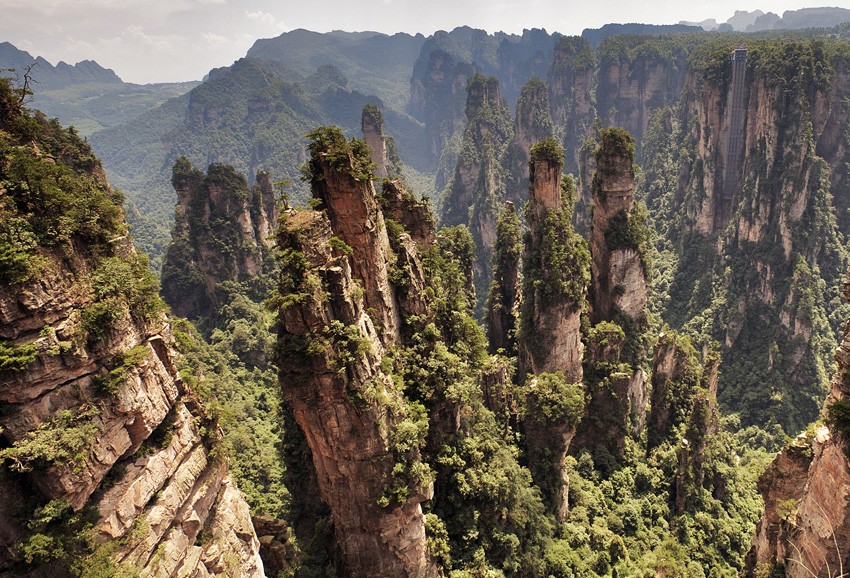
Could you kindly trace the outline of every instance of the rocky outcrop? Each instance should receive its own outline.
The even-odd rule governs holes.
[[[588,418],[583,421],[573,448],[592,448],[595,453],[603,448],[617,458],[624,456],[626,437],[639,436],[645,424],[647,400],[646,374],[640,367],[647,352],[646,334],[647,272],[648,230],[634,199],[634,148],[632,139],[624,130],[611,128],[602,130],[596,153],[596,170],[593,180],[594,207],[590,235],[591,275],[589,316],[592,326],[587,336],[589,352],[587,359],[589,393]]]
[[[593,195],[594,209],[591,227],[590,244],[592,259],[591,317],[594,323],[613,320],[617,314],[636,320],[643,315],[647,300],[647,267],[646,226],[635,207],[634,147],[633,140],[627,133],[617,129],[607,129],[602,132],[596,155],[596,171],[593,181]]]
[[[502,95],[511,105],[517,99],[523,86],[534,76],[544,78],[551,61],[552,49],[558,36],[539,29],[523,30],[522,35],[511,35],[500,32],[493,34],[467,27],[459,27],[449,32],[439,31],[425,41],[414,67],[410,82],[411,94],[408,112],[424,123],[433,160],[438,163],[437,190],[443,190],[450,179],[457,161],[458,149],[465,121],[464,113],[467,81],[477,72],[497,77],[502,86]]]
[[[469,80],[475,73],[475,67],[470,63],[459,61],[449,52],[439,49],[430,50],[425,56],[427,46],[423,48],[423,52],[414,68],[414,73],[411,79],[411,100],[408,108],[414,115],[425,122],[430,152],[434,160],[439,160],[444,151],[447,137],[462,129],[465,118],[466,87]],[[449,171],[442,179],[437,181],[437,188],[441,189],[447,183],[451,173]],[[449,159],[446,164],[454,166],[453,159]]]
[[[529,232],[523,254],[523,297],[519,346],[519,373],[521,381],[525,375],[561,371],[570,383],[581,383],[583,346],[580,333],[580,319],[587,288],[589,255],[584,241],[571,229],[569,201],[562,198],[562,173],[563,151],[554,139],[549,139],[532,148],[530,167],[531,180],[530,197],[526,210]],[[568,180],[566,184],[568,197],[575,193]]]
[[[16,153],[44,171],[62,173],[66,196],[57,213],[19,211],[14,217],[18,223],[36,223],[45,218],[72,224],[81,202],[88,204],[93,226],[86,231],[69,232],[63,245],[40,241],[27,247],[38,274],[18,274],[14,281],[4,274],[0,288],[0,341],[4,366],[0,375],[0,510],[4,513],[0,531],[6,547],[0,555],[0,572],[5,576],[41,575],[44,570],[62,575],[68,567],[87,565],[95,572],[146,577],[239,575],[259,578],[265,575],[246,501],[231,480],[218,444],[221,436],[214,417],[183,382],[176,366],[171,327],[163,314],[147,264],[126,236],[120,207],[89,148],[57,127],[46,125],[37,130],[49,136],[39,145],[31,132]],[[15,177],[10,174],[3,193],[13,199],[20,192]],[[64,140],[64,158],[42,156]],[[8,121],[28,114],[15,108],[0,111]],[[31,120],[29,127],[39,127],[39,120]]]
[[[712,398],[716,397],[719,359],[716,355],[699,355],[687,337],[669,331],[660,334],[655,345],[652,368],[650,413],[647,422],[647,446],[650,451],[665,441],[669,441],[674,428],[684,422],[694,405],[694,398],[702,389]]]
[[[840,346],[836,351],[837,370],[831,381],[831,388],[823,409],[828,426],[816,426],[814,430],[799,436],[779,454],[759,479],[759,490],[765,502],[765,511],[757,526],[752,548],[747,559],[746,576],[754,576],[763,571],[784,571],[785,576],[796,578],[832,575],[848,563],[847,549],[850,544],[850,509],[847,502],[850,497],[850,464],[847,447],[848,419],[850,403],[850,322],[847,323]],[[844,283],[844,298],[850,300],[850,270]]]
[[[282,387],[310,447],[321,497],[331,510],[338,554],[337,571],[345,576],[435,576],[439,573],[425,546],[425,518],[420,503],[431,498],[433,490],[416,446],[401,446],[399,428],[411,418],[404,395],[382,365],[386,343],[397,343],[400,335],[398,307],[386,275],[391,256],[385,224],[368,175],[357,175],[355,168],[367,152],[353,149],[340,133],[330,129],[311,145],[314,196],[322,201],[324,211],[293,211],[284,216],[279,238],[282,254],[279,362]],[[383,320],[382,330],[375,326]]]
[[[364,141],[369,149],[371,158],[376,167],[375,176],[379,182],[386,178],[399,179],[402,173],[401,161],[396,150],[393,139],[384,134],[384,119],[381,110],[376,106],[368,104],[363,108],[361,119],[361,129],[364,137]]]
[[[599,115],[604,125],[621,127],[632,135],[637,141],[641,141],[653,110],[677,103],[686,80],[688,49],[685,43],[679,42],[673,37],[609,37],[599,46],[598,84],[596,92]]]
[[[552,120],[562,136],[562,140],[566,153],[565,170],[577,175],[580,167],[579,152],[596,116],[594,96],[596,64],[596,57],[592,47],[586,39],[577,36],[569,37],[565,36],[560,38],[555,46],[553,61],[548,72],[549,98]]]
[[[250,191],[244,177],[231,167],[215,163],[210,165],[206,174],[193,167],[185,157],[180,157],[172,169],[172,183],[178,196],[174,229],[162,273],[162,295],[177,315],[193,318],[208,315],[224,302],[225,297],[220,293],[219,284],[228,281],[251,282],[274,269],[274,260],[269,253],[277,220],[278,210],[271,179],[267,173],[259,173],[256,186]]]
[[[321,201],[333,229],[334,235],[345,251],[350,249],[352,256],[351,264],[353,277],[363,284],[365,307],[371,310],[382,341],[387,347],[399,342],[401,319],[397,303],[389,280],[388,265],[391,261],[391,250],[385,222],[369,174],[359,174],[358,155],[367,151],[352,151],[345,147],[344,136],[328,133],[325,139],[321,138],[312,145],[310,165],[314,197]],[[338,147],[344,157],[338,160],[330,158],[331,147]],[[340,142],[333,140],[338,137],[344,141]]]
[[[572,447],[574,454],[584,449],[591,451],[595,457],[610,455],[619,459],[624,456],[627,438],[634,433],[632,414],[633,400],[645,390],[645,377],[642,371],[634,369],[621,361],[627,340],[625,333],[619,325],[604,321],[592,327],[586,337],[587,347],[585,358],[586,378],[589,396],[586,415],[576,434]],[[606,460],[597,460],[604,464]]]
[[[584,348],[580,334],[581,317],[589,275],[589,257],[585,243],[571,228],[572,181],[562,179],[563,148],[551,137],[531,147],[529,170],[531,177],[530,197],[526,210],[529,231],[523,252],[523,287],[519,333],[517,338],[519,379],[525,389],[527,412],[523,424],[530,468],[536,484],[542,489],[545,503],[559,520],[565,520],[568,512],[569,477],[564,461],[584,409],[584,390],[581,385],[583,373],[582,364]],[[573,399],[572,405],[563,403],[566,398]],[[554,404],[556,409],[543,409]]]
[[[685,435],[680,441],[678,452],[678,463],[674,491],[675,510],[679,515],[690,509],[694,511],[704,487],[706,471],[706,452],[710,437],[717,433],[718,421],[716,402],[714,395],[702,389],[694,395],[685,431]]]
[[[387,148],[383,133],[383,116],[378,108],[373,105],[366,105],[363,110],[361,121],[361,129],[363,133],[365,143],[369,148],[371,158],[375,165],[375,175],[379,181],[388,177],[388,167],[389,161]]]
[[[535,143],[554,136],[554,129],[549,113],[549,104],[546,84],[536,76],[524,86],[516,105],[516,113],[513,136],[505,152],[502,164],[505,171],[505,198],[519,205],[527,201],[529,176],[528,172],[529,150]]]
[[[292,574],[295,570],[292,561],[297,559],[297,550],[293,533],[285,521],[265,516],[252,516],[252,522],[260,544],[260,555],[263,561],[267,575],[274,576]]]
[[[403,227],[420,250],[424,251],[434,243],[436,226],[433,215],[426,203],[417,201],[404,187],[399,181],[385,181],[382,186],[379,202],[385,219],[391,219]]]
[[[454,175],[445,195],[442,208],[442,223],[449,226],[463,224],[468,226],[477,248],[477,258],[474,268],[474,280],[477,294],[480,300],[488,292],[491,274],[492,251],[496,241],[496,223],[500,207],[505,198],[505,182],[501,160],[510,140],[512,131],[506,102],[500,97],[498,80],[494,77],[488,78],[478,72],[468,83],[466,114],[469,121],[464,133],[463,142]]]

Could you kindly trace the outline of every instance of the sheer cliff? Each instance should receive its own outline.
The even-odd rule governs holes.
[[[204,576],[221,575],[264,576],[258,542],[244,498],[229,476],[216,417],[181,377],[171,329],[145,258],[135,252],[124,223],[120,195],[111,189],[92,150],[76,134],[21,107],[21,93],[0,82],[0,206],[3,214],[0,298],[2,365],[0,372],[0,487],[0,530],[6,547],[0,555],[0,571],[9,576],[73,575]]]
[[[260,173],[255,186],[250,191],[244,177],[229,166],[216,163],[210,165],[206,174],[192,166],[187,157],[180,157],[172,169],[172,182],[178,196],[174,229],[162,273],[162,295],[175,314],[192,319],[211,316],[227,299],[226,283],[242,283],[256,285],[275,268],[271,253],[273,236],[277,223],[278,209],[271,178],[267,173]],[[255,286],[248,289],[257,299],[261,299],[269,287]]]
[[[799,436],[775,458],[759,480],[759,489],[765,502],[765,511],[759,522],[747,563],[747,577],[780,572],[789,577],[840,575],[848,562],[847,546],[850,542],[850,523],[847,510],[847,493],[850,488],[850,465],[847,448],[850,384],[848,380],[850,341],[850,322],[847,323],[841,343],[835,352],[837,370],[830,384],[830,391],[822,410],[825,423],[818,423]],[[844,299],[850,299],[850,270],[844,284]]]
[[[740,411],[745,422],[764,424],[775,418],[790,431],[799,431],[815,416],[829,376],[828,352],[835,346],[829,308],[838,311],[837,291],[847,258],[842,234],[837,227],[836,210],[844,188],[830,186],[833,175],[840,183],[843,161],[830,164],[825,158],[843,158],[844,147],[835,140],[834,122],[842,125],[840,95],[846,88],[842,47],[817,41],[798,40],[785,42],[754,42],[749,44],[740,84],[741,114],[734,115],[732,46],[727,43],[704,47],[696,54],[684,89],[679,141],[680,155],[677,193],[664,202],[681,207],[671,228],[677,263],[672,276],[665,319],[674,326],[699,325],[724,345],[723,368],[719,389],[720,401]],[[744,152],[741,158],[728,158],[735,140]],[[725,171],[726,164],[741,162],[740,170]]]
[[[462,224],[468,226],[476,246],[477,252],[474,268],[474,280],[477,294],[482,301],[488,290],[491,274],[490,265],[496,238],[496,221],[505,197],[505,177],[502,160],[512,137],[512,126],[507,105],[500,93],[498,80],[494,77],[488,78],[481,74],[475,74],[467,85],[466,115],[468,120],[463,136],[463,142],[452,179],[443,196],[441,222],[449,226]]]

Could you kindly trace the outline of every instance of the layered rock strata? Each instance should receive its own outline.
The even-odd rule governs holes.
[[[330,508],[338,550],[337,571],[346,576],[430,577],[440,575],[426,548],[424,515],[420,503],[431,498],[433,488],[426,478],[406,478],[421,462],[416,448],[400,454],[394,445],[395,429],[409,414],[403,394],[381,365],[386,353],[384,343],[396,343],[399,337],[399,305],[385,274],[391,255],[385,224],[368,175],[356,176],[353,170],[361,152],[352,150],[341,135],[328,133],[330,139],[312,144],[313,194],[323,202],[324,211],[294,211],[285,215],[278,239],[284,257],[282,262],[279,359],[282,387],[310,448],[322,499]],[[396,484],[406,484],[407,492],[393,493]],[[331,157],[342,155],[343,165],[332,165]],[[412,256],[416,250],[410,237],[405,235]],[[385,322],[381,332],[374,321]]]
[[[31,132],[15,150],[19,161],[62,176],[62,189],[50,189],[49,195],[65,195],[65,204],[46,211],[19,210],[13,217],[17,223],[37,224],[55,218],[60,227],[78,220],[80,203],[87,203],[93,226],[72,230],[62,242],[31,243],[30,263],[39,270],[10,279],[5,268],[0,285],[0,341],[5,365],[0,373],[0,519],[0,534],[6,547],[0,553],[0,575],[13,576],[61,574],[83,565],[116,575],[151,577],[265,576],[246,501],[231,480],[219,447],[220,431],[201,400],[184,384],[176,366],[171,327],[162,313],[147,266],[128,239],[119,204],[90,149],[73,135],[14,106],[9,109],[0,84],[0,115],[5,121],[30,120]],[[0,157],[5,199],[16,199],[23,189],[7,161],[7,149]],[[7,138],[15,138],[12,127],[0,126]],[[51,147],[64,141],[63,157]],[[6,212],[16,205],[3,204]]]
[[[353,278],[358,279],[363,286],[365,307],[371,311],[383,344],[389,346],[399,342],[401,319],[399,309],[388,276],[388,265],[391,261],[392,252],[386,226],[371,179],[362,178],[369,175],[358,174],[355,168],[355,159],[351,152],[345,153],[350,158],[331,159],[327,152],[315,149],[309,162],[313,176],[312,184],[314,197],[320,200],[330,222],[334,236],[352,251],[351,265]]]

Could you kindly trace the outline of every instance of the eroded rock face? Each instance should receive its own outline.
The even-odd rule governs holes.
[[[377,107],[372,106],[371,108],[367,106],[364,110],[361,119],[361,128],[364,138],[365,143],[369,148],[371,157],[376,166],[375,175],[379,182],[388,176],[388,165],[389,161],[387,148],[383,131],[383,118]]]
[[[575,234],[570,223],[570,210],[562,198],[562,149],[554,139],[548,139],[532,147],[529,169],[531,176],[530,198],[525,211],[529,229],[523,253],[523,289],[519,335],[517,339],[519,381],[526,386],[528,410],[524,425],[529,466],[537,484],[541,486],[545,503],[558,520],[566,520],[568,511],[569,476],[564,463],[580,416],[549,422],[540,418],[547,394],[539,388],[539,380],[561,382],[560,387],[582,387],[584,347],[581,338],[581,316],[588,279],[587,250],[583,240]]]
[[[591,317],[595,322],[612,320],[618,312],[632,319],[636,319],[643,314],[647,298],[647,286],[646,275],[642,263],[641,247],[635,233],[634,217],[634,149],[628,134],[611,129],[604,132],[596,156],[596,172],[593,183],[593,195],[594,207],[590,239],[592,260]]]
[[[24,243],[5,241],[0,272],[0,575],[7,577],[89,575],[157,577],[230,575],[263,578],[264,572],[245,499],[229,480],[226,460],[220,454],[221,434],[214,419],[178,373],[171,323],[166,316],[146,260],[134,251],[120,205],[90,147],[74,133],[25,109],[7,84],[0,83],[0,128],[7,145],[0,153],[0,202],[4,217],[19,226]],[[8,170],[12,163],[24,163],[29,175]]]
[[[416,71],[411,79],[411,100],[410,107],[418,117],[425,121],[430,151],[434,159],[439,159],[444,148],[446,136],[461,128],[465,120],[464,112],[465,108],[467,82],[475,73],[475,68],[471,63],[461,62],[444,50],[436,49],[426,53],[427,47],[423,47],[423,53],[420,57],[421,69]],[[437,189],[444,187],[451,173],[447,173],[442,180],[438,179]]]
[[[757,526],[752,548],[747,559],[746,575],[755,576],[759,572],[779,566],[788,577],[823,576],[848,563],[847,550],[850,543],[850,463],[845,435],[836,430],[835,424],[817,427],[813,434],[802,434],[778,455],[759,480],[758,486],[765,503],[765,511]],[[845,328],[842,341],[835,354],[838,367],[832,380],[830,393],[824,404],[824,413],[828,415],[832,404],[845,403],[850,395],[850,321]],[[844,292],[845,299],[849,297],[850,274],[849,270]]]
[[[668,439],[675,426],[681,423],[693,408],[695,395],[701,390],[707,391],[709,400],[716,397],[719,359],[716,355],[699,355],[692,346],[689,340],[673,332],[661,333],[656,343],[653,358],[651,389],[651,409],[647,422],[647,445],[650,450]]]
[[[551,241],[546,234],[555,224],[563,210],[561,183],[561,161],[539,149],[536,154],[532,153],[530,198],[526,212],[531,239],[525,248],[524,268],[525,274],[524,286],[530,288],[523,295],[523,309],[527,311],[524,315],[523,336],[519,345],[519,369],[520,375],[561,371],[569,382],[577,383],[582,381],[582,359],[584,347],[581,341],[580,320],[585,291],[581,270],[557,272],[569,277],[578,276],[575,280],[578,291],[571,295],[561,295],[554,299],[546,297],[553,289],[544,287],[545,282],[535,284],[533,278],[552,278],[556,273],[550,269],[555,265],[543,255]],[[556,231],[574,239],[572,228],[563,228]],[[561,243],[569,239],[559,239]]]
[[[363,284],[366,308],[373,310],[381,339],[386,347],[399,342],[400,336],[401,318],[395,296],[389,281],[387,265],[390,261],[391,250],[386,226],[371,180],[358,178],[353,172],[353,167],[341,170],[333,168],[326,155],[314,158],[313,165],[321,176],[313,182],[314,196],[323,202],[335,236],[352,250],[352,275]]]
[[[506,199],[521,206],[527,199],[529,176],[528,172],[529,150],[536,143],[553,136],[553,125],[549,113],[549,104],[546,84],[538,78],[533,78],[524,86],[517,103],[513,137],[505,153],[503,164],[506,174]]]
[[[521,231],[518,217],[512,202],[508,201],[497,225],[497,241],[495,251],[494,281],[491,287],[488,302],[487,333],[490,353],[496,354],[501,349],[506,356],[516,356],[516,340],[517,318],[520,301],[519,261],[521,253]]]
[[[720,402],[740,410],[743,423],[765,424],[775,417],[787,431],[798,431],[815,417],[830,370],[824,362],[834,347],[832,328],[828,327],[826,303],[833,299],[845,265],[835,248],[843,243],[834,222],[847,219],[845,186],[836,184],[845,179],[846,147],[835,139],[836,126],[846,126],[847,109],[835,104],[850,93],[846,64],[814,51],[805,56],[785,55],[787,67],[806,77],[789,90],[783,89],[784,77],[765,63],[757,50],[750,50],[739,114],[729,114],[733,106],[732,83],[709,78],[711,71],[732,75],[731,52],[712,62],[710,70],[688,72],[682,99],[682,144],[696,153],[689,159],[682,159],[676,201],[681,203],[683,230],[676,242],[682,247],[676,286],[671,292],[671,302],[691,304],[684,318],[674,319],[674,325],[700,314],[709,307],[707,292],[695,299],[698,292],[706,289],[705,270],[716,278],[725,277],[719,288],[728,302],[714,330],[714,337],[724,344],[724,371],[720,378]],[[781,402],[741,401],[741,388],[767,382],[777,382],[783,393]],[[730,143],[738,140],[743,154],[741,170],[726,174]],[[806,69],[834,69],[834,80],[828,83]],[[812,301],[802,297],[821,282],[827,289]],[[754,375],[747,369],[755,357],[762,360]],[[792,50],[809,50],[809,42],[801,40]],[[762,327],[773,327],[775,334],[765,338]],[[775,249],[768,254],[760,251],[761,246]],[[751,381],[741,377],[750,372]]]
[[[584,140],[589,135],[596,113],[594,94],[595,82],[595,55],[590,42],[579,36],[569,37],[565,36],[560,38],[555,46],[553,61],[548,72],[549,98],[552,119],[555,125],[563,129],[564,139],[563,143],[567,156],[565,160],[565,171],[579,174],[579,151]]]
[[[390,218],[404,226],[412,239],[423,252],[434,243],[436,226],[433,215],[427,205],[423,202],[419,202],[408,192],[404,188],[400,181],[395,180],[383,183],[379,201],[385,218]]]
[[[328,244],[334,232],[327,217],[318,212],[301,212],[288,215],[281,233],[282,249],[302,252],[307,262],[306,277],[317,280],[301,287],[308,290],[299,304],[286,307],[281,311],[283,353],[287,358],[281,361],[281,382],[311,449],[322,498],[330,507],[341,556],[339,564],[349,576],[433,576],[437,573],[426,552],[423,514],[419,503],[430,497],[430,486],[418,488],[407,500],[389,507],[379,505],[380,497],[392,481],[392,471],[395,460],[390,447],[389,431],[404,417],[404,408],[383,400],[401,399],[390,378],[381,371],[380,362],[384,352],[378,332],[366,312],[364,297],[360,297],[348,259]],[[344,335],[328,333],[338,326]]]
[[[453,177],[445,195],[442,210],[442,224],[450,226],[463,224],[468,226],[477,248],[477,259],[474,265],[474,280],[477,294],[482,301],[490,285],[492,252],[496,241],[496,225],[499,209],[505,198],[505,182],[501,161],[512,135],[512,129],[507,104],[500,96],[498,79],[478,73],[470,79],[467,88],[466,113],[468,120]]]
[[[627,436],[639,436],[646,422],[647,390],[647,376],[640,366],[646,354],[646,305],[647,301],[646,226],[635,206],[634,193],[634,147],[632,138],[622,129],[610,128],[601,131],[599,144],[596,151],[596,168],[592,185],[594,206],[590,235],[591,270],[590,299],[590,320],[593,325],[587,337],[589,352],[586,365],[589,369],[589,391],[588,418],[583,421],[573,443],[574,448],[586,448],[595,452],[605,447],[613,456],[623,457]]]
[[[257,178],[257,185],[250,191],[243,176],[229,166],[213,163],[206,174],[193,167],[184,156],[174,164],[172,183],[178,196],[174,228],[162,275],[162,295],[177,315],[192,318],[208,314],[222,304],[224,298],[220,293],[219,284],[226,281],[246,282],[272,270],[274,261],[269,252],[278,215],[278,210],[271,178],[267,173],[260,173]]]
[[[422,465],[417,446],[400,451],[395,444],[397,426],[410,416],[404,394],[382,366],[387,346],[400,343],[402,316],[427,314],[423,298],[424,276],[414,241],[406,232],[392,238],[397,255],[391,251],[387,228],[370,182],[351,175],[356,158],[341,134],[329,134],[332,150],[317,142],[312,146],[313,192],[323,203],[324,211],[292,211],[285,215],[278,239],[282,252],[279,363],[282,387],[312,453],[321,499],[329,506],[334,526],[337,573],[347,576],[431,577],[441,574],[426,549],[424,515],[420,503],[433,497],[432,482],[415,474]],[[405,268],[409,292],[397,294],[386,273],[390,262]],[[346,150],[348,164],[331,166],[328,156]]]
[[[19,344],[28,343],[37,347],[38,357],[23,371],[0,374],[3,437],[7,443],[23,442],[39,428],[50,428],[52,423],[62,423],[64,432],[88,438],[72,460],[37,460],[26,465],[30,487],[6,473],[0,475],[0,484],[10,484],[0,501],[17,498],[36,503],[45,500],[66,500],[75,511],[90,507],[99,514],[95,527],[98,544],[123,540],[109,557],[119,572],[135,569],[144,577],[199,576],[233,575],[259,577],[265,575],[245,499],[229,479],[225,461],[210,454],[218,435],[201,405],[186,391],[174,364],[169,325],[161,319],[156,323],[139,323],[125,309],[104,340],[88,339],[80,325],[81,310],[92,302],[92,289],[85,283],[93,264],[83,257],[64,258],[58,253],[43,253],[48,262],[43,276],[22,285],[0,287],[0,310],[3,316],[2,337]],[[21,512],[5,517],[0,532],[10,545],[26,536],[26,520],[17,519]],[[132,349],[134,361],[119,375],[107,374],[117,359]],[[0,557],[0,571],[19,561],[12,550]],[[132,245],[124,241],[117,254],[132,255]],[[152,447],[141,455],[136,452],[145,441]],[[205,439],[200,429],[204,424],[211,429]],[[103,487],[107,474],[113,480],[110,488]],[[210,539],[196,544],[202,532]],[[86,255],[85,248],[79,247],[75,255]],[[3,467],[24,463],[14,460]]]
[[[640,141],[646,129],[652,110],[678,102],[686,77],[688,52],[673,42],[669,45],[670,55],[662,56],[653,50],[640,51],[637,46],[649,42],[666,42],[662,40],[633,37],[625,41],[617,38],[606,39],[600,47],[600,55],[598,69],[597,108],[604,125],[621,127]]]

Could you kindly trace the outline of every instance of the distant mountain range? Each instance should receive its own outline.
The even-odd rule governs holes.
[[[31,105],[51,117],[58,117],[64,125],[73,125],[81,135],[88,136],[106,128],[121,125],[158,106],[170,98],[186,93],[199,83],[195,82],[171,83],[140,85],[123,82],[113,70],[104,68],[94,61],[85,60],[73,65],[61,62],[54,66],[41,56],[35,57],[7,42],[1,42],[0,47],[0,76],[21,77],[29,68],[34,96]]]
[[[707,31],[730,32],[759,32],[773,30],[794,30],[810,28],[831,28],[837,25],[850,21],[850,9],[835,7],[820,7],[785,11],[781,17],[773,12],[753,11],[738,11],[724,23],[719,23],[714,19],[709,19],[698,22],[680,22],[680,24],[698,26]]]
[[[428,36],[336,31],[327,34],[295,29],[274,38],[257,40],[242,60],[210,72],[203,82],[137,85],[123,82],[115,72],[92,61],[54,65],[6,42],[0,43],[0,75],[19,76],[31,66],[34,95],[31,104],[87,137],[101,158],[113,184],[123,189],[132,207],[128,215],[139,247],[149,253],[156,268],[169,237],[175,199],[170,183],[170,168],[177,156],[186,155],[197,167],[224,161],[252,177],[260,170],[269,170],[276,179],[290,179],[290,194],[305,195],[307,190],[299,180],[298,166],[304,161],[304,135],[318,125],[336,124],[354,136],[360,134],[360,112],[364,104],[373,104],[383,109],[386,132],[395,138],[410,181],[417,193],[432,195],[444,189],[455,167],[466,122],[466,83],[477,71],[498,78],[501,96],[512,108],[524,85],[533,77],[548,78],[560,33],[537,29],[524,30],[522,34],[491,33],[466,26]],[[850,20],[850,9],[820,8],[785,12],[781,18],[758,12],[738,12],[723,25],[712,21],[659,26],[644,24],[608,24],[600,28],[584,30],[581,37],[595,49],[616,35],[705,34],[703,28],[754,30],[769,24],[774,28],[831,25]]]

